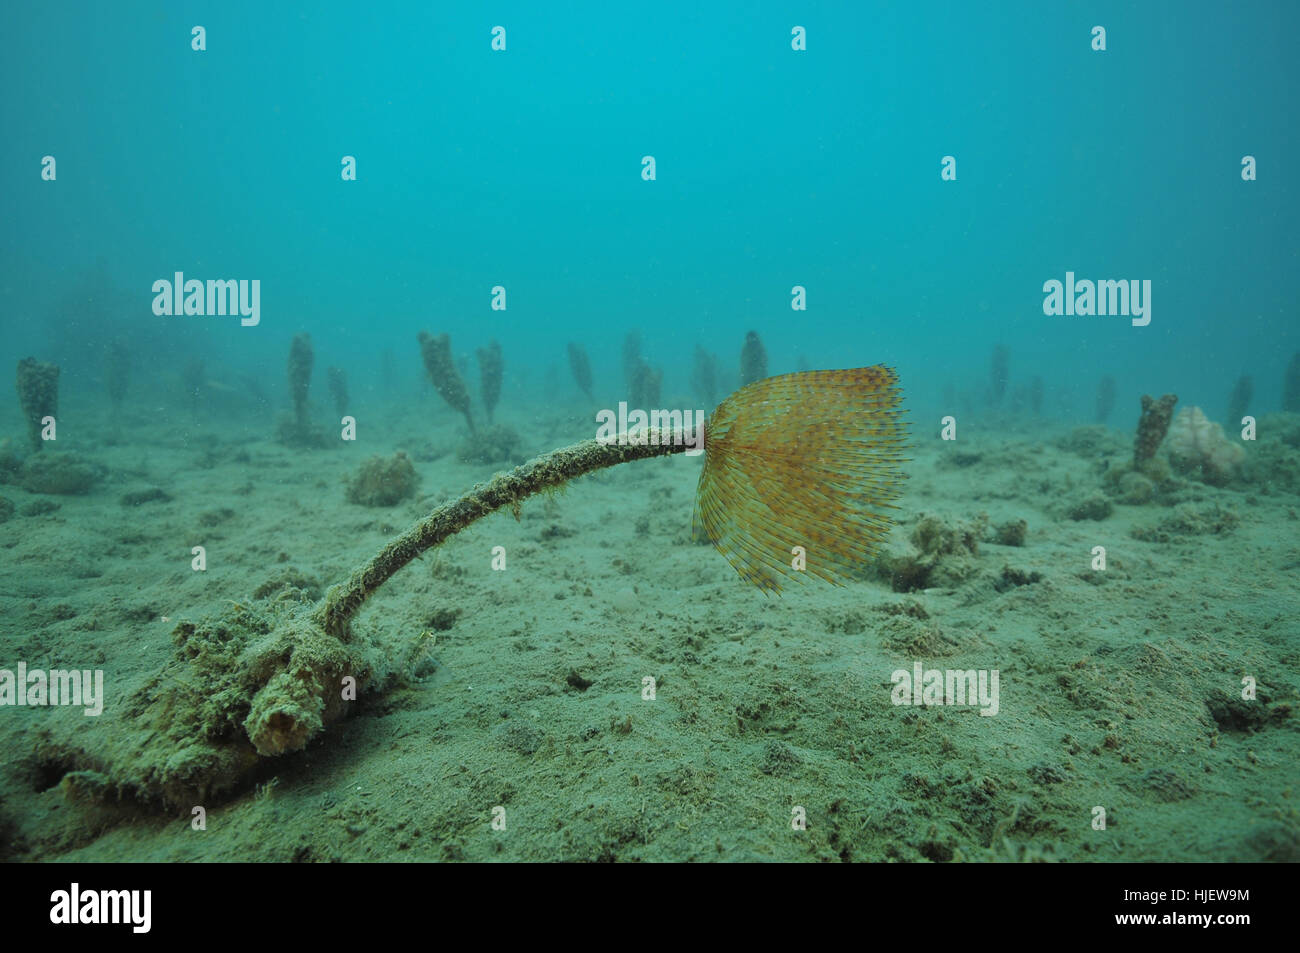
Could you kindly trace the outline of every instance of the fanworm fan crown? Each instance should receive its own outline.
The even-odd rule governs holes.
[[[697,534],[702,532],[745,580],[768,592],[779,592],[783,577],[800,578],[807,573],[837,585],[862,577],[865,565],[888,533],[904,476],[900,468],[906,433],[896,371],[883,365],[862,368],[802,372],[762,379],[737,390],[717,407],[707,424],[704,468],[700,476],[694,519]],[[806,572],[796,568],[798,546],[806,553]]]

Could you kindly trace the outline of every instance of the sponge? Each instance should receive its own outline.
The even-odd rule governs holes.
[[[489,424],[493,422],[494,409],[499,399],[503,375],[503,359],[500,345],[494,338],[487,347],[478,349],[477,354],[480,371],[481,394]]]
[[[423,361],[431,382],[437,391],[450,406],[464,415],[471,432],[476,432],[470,409],[470,395],[452,358],[449,335],[443,334],[435,337],[422,330],[418,335]]]
[[[17,365],[16,385],[20,406],[28,424],[29,438],[35,451],[41,451],[43,444],[41,434],[43,417],[57,415],[59,367],[52,363],[38,361],[29,356],[21,360]]]

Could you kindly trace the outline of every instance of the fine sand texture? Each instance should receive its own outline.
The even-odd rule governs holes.
[[[1293,714],[1300,689],[1300,417],[1264,416],[1243,468],[1221,487],[1174,472],[1161,482],[1118,478],[1132,457],[1133,430],[998,417],[963,424],[959,441],[940,441],[939,423],[913,420],[907,483],[888,544],[860,581],[839,589],[813,579],[770,597],[749,586],[691,527],[700,459],[681,456],[623,464],[486,518],[400,571],[363,609],[359,619],[395,674],[300,752],[263,760],[237,788],[196,804],[140,804],[128,797],[94,797],[64,776],[75,766],[50,741],[111,761],[138,693],[174,657],[177,626],[241,607],[315,599],[417,518],[526,457],[593,436],[589,410],[497,413],[521,438],[484,462],[462,459],[466,422],[431,395],[358,414],[358,440],[343,443],[321,410],[322,447],[282,445],[272,417],[229,425],[214,413],[160,425],[142,411],[112,425],[105,410],[70,396],[53,458],[76,453],[96,477],[85,493],[33,492],[8,473],[0,535],[0,667],[103,669],[107,699],[98,718],[68,707],[0,707],[0,856],[10,861],[488,861],[1300,861],[1300,723]],[[898,705],[894,672],[933,669],[998,673],[998,705]],[[364,461],[402,451],[419,479],[413,495],[387,507],[348,499]],[[17,413],[2,421],[21,457]],[[206,570],[192,569],[192,547],[205,547]]]

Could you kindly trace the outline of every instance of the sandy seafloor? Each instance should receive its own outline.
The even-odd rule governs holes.
[[[43,496],[0,486],[17,511],[0,529],[0,667],[103,667],[109,705],[98,720],[61,708],[0,708],[0,855],[9,860],[155,861],[584,860],[651,861],[1291,861],[1300,859],[1300,723],[1293,714],[1300,672],[1298,447],[1273,441],[1271,473],[1218,488],[1183,480],[1167,498],[1078,522],[1065,511],[1098,490],[1107,463],[1130,458],[1134,412],[1118,409],[1106,433],[1042,419],[1000,417],[964,424],[958,444],[939,444],[914,417],[909,479],[888,550],[902,554],[922,513],[969,525],[1026,520],[1024,546],[979,542],[977,552],[951,557],[929,588],[900,594],[880,579],[837,589],[813,580],[772,599],[746,586],[712,547],[691,541],[691,508],[700,461],[680,457],[634,463],[576,481],[561,495],[528,501],[519,520],[498,512],[401,572],[363,610],[362,618],[402,653],[427,627],[437,631],[431,659],[391,694],[367,702],[301,753],[282,758],[269,781],[209,806],[207,830],[193,831],[189,813],[73,803],[31,751],[35,730],[76,719],[89,744],[111,730],[126,698],[170,657],[176,622],[215,612],[283,573],[328,587],[420,515],[501,468],[459,462],[464,423],[431,395],[361,412],[358,443],[306,452],[277,445],[270,414],[232,424],[135,406],[117,428],[97,401],[66,396],[58,447],[104,465],[108,477],[86,496]],[[920,660],[930,667],[1000,670],[1000,713],[892,705],[890,673]],[[411,455],[422,480],[418,498],[386,510],[346,502],[342,482],[367,457],[400,449]],[[537,414],[503,405],[497,416],[523,433],[527,456],[591,436],[586,408]],[[161,487],[173,500],[124,507],[125,492]],[[1157,542],[1130,535],[1179,513]],[[1259,701],[1238,703],[1243,675],[1258,679]],[[208,571],[190,570],[190,546],[207,546]],[[1089,569],[1093,546],[1108,548],[1105,573]],[[507,571],[491,570],[491,547],[506,546]],[[13,410],[3,420],[16,448],[23,430]],[[794,806],[806,809],[807,830],[791,830]],[[1277,415],[1262,437],[1300,422]],[[642,699],[643,677],[656,678],[656,700]],[[492,829],[493,807],[505,807],[506,830]],[[1093,829],[1094,807],[1106,809],[1106,830]],[[58,509],[23,516],[43,499]]]

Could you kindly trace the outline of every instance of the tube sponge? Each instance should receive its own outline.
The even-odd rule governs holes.
[[[205,367],[203,360],[199,358],[192,358],[187,361],[182,374],[182,378],[193,416],[198,417],[200,398],[204,389]]]
[[[500,345],[494,338],[487,347],[478,349],[477,354],[480,371],[481,395],[489,424],[493,422],[494,409],[499,399],[503,375],[503,359]]]
[[[449,335],[443,334],[435,337],[422,330],[418,335],[423,361],[430,380],[440,395],[452,408],[461,412],[465,417],[471,432],[476,432],[470,410],[470,397],[465,384],[452,358]]]
[[[662,377],[662,371],[653,368],[643,360],[639,362],[633,371],[630,383],[630,399],[632,406],[648,410],[657,407],[660,402]]]
[[[568,345],[568,356],[571,370],[576,383],[588,399],[594,401],[592,386],[592,376],[590,364],[586,351],[580,344],[570,341]]]
[[[347,413],[349,400],[346,374],[341,368],[331,366],[327,370],[328,384],[338,415],[342,416]]]
[[[41,451],[43,443],[41,438],[42,420],[45,416],[57,416],[58,385],[59,367],[52,363],[42,362],[29,357],[21,360],[17,365],[16,385],[20,406],[28,424],[29,438],[35,451]]]
[[[314,360],[314,353],[310,336],[306,332],[295,336],[292,340],[288,363],[288,377],[296,424],[299,428],[304,430],[308,427],[307,410],[307,398]]]
[[[1243,374],[1238,380],[1229,396],[1227,415],[1227,420],[1229,427],[1240,427],[1242,423],[1242,418],[1247,415],[1253,395],[1253,381],[1251,377]]]
[[[105,380],[113,410],[119,410],[126,394],[130,371],[131,359],[130,351],[125,341],[117,337],[105,347]]]
[[[1115,378],[1111,375],[1106,375],[1099,381],[1096,398],[1096,421],[1103,424],[1107,421],[1113,409],[1116,400],[1117,386]]]
[[[1134,470],[1141,470],[1146,462],[1152,459],[1168,431],[1174,408],[1178,398],[1173,394],[1166,394],[1157,400],[1148,395],[1142,395],[1141,402],[1142,410],[1136,433],[1134,452]]]
[[[707,406],[712,406],[716,403],[717,381],[717,357],[697,344],[695,348],[692,376],[692,384],[696,396],[702,398]]]
[[[1300,352],[1296,352],[1288,365],[1284,375],[1283,386],[1283,410],[1292,413],[1300,413]]]
[[[281,421],[278,428],[279,441],[288,446],[302,448],[318,448],[328,446],[329,442],[325,431],[312,426],[309,419],[308,393],[314,362],[314,353],[310,336],[304,333],[294,337],[291,345],[287,369],[291,398],[293,405],[293,416]]]
[[[1005,394],[1009,378],[1009,351],[1005,346],[999,344],[993,348],[990,360],[990,388],[991,401],[995,406],[1000,405]]]
[[[756,331],[750,331],[746,335],[740,358],[740,383],[742,387],[768,377],[768,363],[766,350]]]
[[[643,362],[640,349],[640,334],[638,330],[632,328],[625,336],[622,348],[622,359],[625,382],[627,386],[629,395],[635,391],[634,379],[639,368]]]

